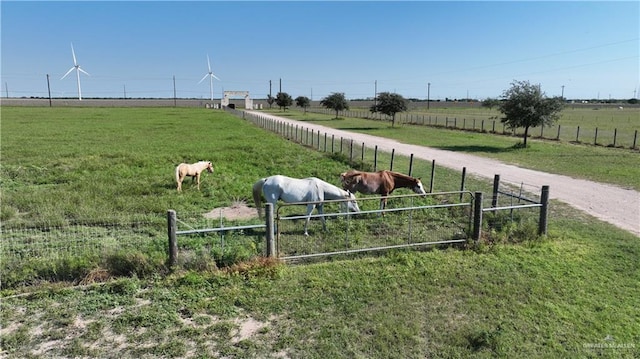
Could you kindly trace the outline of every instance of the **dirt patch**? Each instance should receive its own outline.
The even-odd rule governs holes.
[[[214,219],[222,217],[228,220],[240,220],[249,219],[257,217],[257,212],[255,208],[248,207],[245,202],[241,201],[237,201],[228,207],[224,207],[216,208],[209,212],[202,215],[206,218]]]

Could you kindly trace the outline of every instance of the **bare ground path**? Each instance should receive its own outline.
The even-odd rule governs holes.
[[[597,218],[640,236],[640,192],[611,185],[523,168],[503,163],[492,159],[456,152],[441,150],[423,146],[404,144],[391,139],[351,132],[344,131],[305,122],[304,127],[320,131],[328,134],[352,139],[358,143],[363,143],[370,147],[377,145],[379,150],[390,152],[395,148],[395,153],[408,156],[414,153],[414,157],[426,160],[436,160],[436,164],[455,169],[467,168],[467,173],[491,179],[498,173],[501,177],[501,182],[506,182],[518,186],[523,183],[539,187],[546,185],[550,185],[550,197],[566,203]],[[294,120],[254,111],[247,112],[273,118],[288,123],[301,124]]]

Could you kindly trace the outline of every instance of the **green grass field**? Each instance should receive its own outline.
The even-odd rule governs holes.
[[[340,118],[336,120],[333,114],[304,113],[296,110],[281,111],[272,110],[273,114],[345,130],[392,138],[408,143],[432,147],[452,151],[458,151],[492,158],[523,167],[618,185],[640,190],[640,154],[636,151],[628,149],[611,148],[600,146],[578,145],[566,142],[530,140],[528,149],[517,148],[517,144],[521,142],[522,138],[415,125],[403,124],[392,128],[389,121],[377,121],[358,118]]]
[[[637,150],[640,145],[640,106],[629,105],[621,109],[617,106],[606,105],[600,106],[592,105],[568,104],[562,112],[559,120],[552,126],[531,128],[529,133],[531,137],[563,142],[631,149]],[[487,132],[512,135],[512,131],[502,125],[500,119],[502,115],[497,109],[482,108],[479,104],[455,105],[448,107],[444,104],[439,104],[427,110],[425,105],[414,106],[408,111],[397,114],[396,122],[400,124],[407,124],[411,123],[430,126],[463,129],[470,131]],[[378,114],[374,116],[365,108],[354,108],[349,111],[343,111],[342,117],[387,119],[385,115]],[[311,112],[320,112],[331,114],[331,110],[315,109]],[[522,137],[523,129],[517,129],[515,135]]]
[[[525,357],[636,358],[640,352],[640,264],[639,238],[558,203],[552,203],[548,237],[512,243],[508,241],[483,244],[475,248],[441,248],[419,251],[392,251],[376,255],[341,257],[292,266],[252,260],[221,270],[205,262],[170,273],[156,270],[154,260],[134,251],[111,257],[92,273],[97,277],[108,269],[136,265],[134,275],[124,272],[106,282],[73,287],[63,282],[2,290],[0,305],[0,356],[10,358],[38,357],[323,358],[378,358]],[[250,185],[261,176],[277,173],[330,179],[348,166],[320,153],[285,140],[223,112],[200,109],[168,108],[3,108],[2,112],[0,185],[3,228],[15,224],[130,217],[165,213],[169,207],[185,213],[199,213],[248,198]],[[177,162],[212,159],[216,172],[204,175],[201,192],[188,184],[177,194],[172,173]],[[163,225],[147,234],[147,243],[166,236]],[[74,261],[50,269],[72,272]],[[467,186],[489,188],[491,184],[475,181]],[[439,179],[456,178],[456,172],[443,172]],[[392,133],[396,130],[382,129],[375,134]]]

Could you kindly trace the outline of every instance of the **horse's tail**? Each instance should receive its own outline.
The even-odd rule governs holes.
[[[181,189],[180,174],[180,168],[182,164],[178,164],[175,169],[175,177],[177,185],[178,191],[182,190]]]
[[[261,199],[263,186],[267,178],[263,178],[259,180],[253,185],[253,197],[256,208],[258,212],[259,217],[262,218],[262,214]]]

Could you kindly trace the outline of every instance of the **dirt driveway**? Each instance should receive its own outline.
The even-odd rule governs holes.
[[[397,154],[408,156],[413,153],[416,158],[427,160],[435,160],[438,165],[460,170],[464,167],[468,168],[466,173],[492,179],[499,173],[501,181],[518,186],[522,183],[538,187],[545,185],[550,185],[550,197],[566,203],[595,217],[640,236],[640,192],[611,185],[605,184],[527,169],[503,163],[496,160],[475,156],[463,153],[441,150],[422,146],[405,144],[390,139],[334,129],[305,122],[304,127],[320,131],[332,135],[352,139],[357,143],[365,143],[369,148],[377,145],[379,150],[389,152],[394,149]],[[300,124],[300,122],[259,112],[249,111],[246,112],[274,118],[289,123]]]

